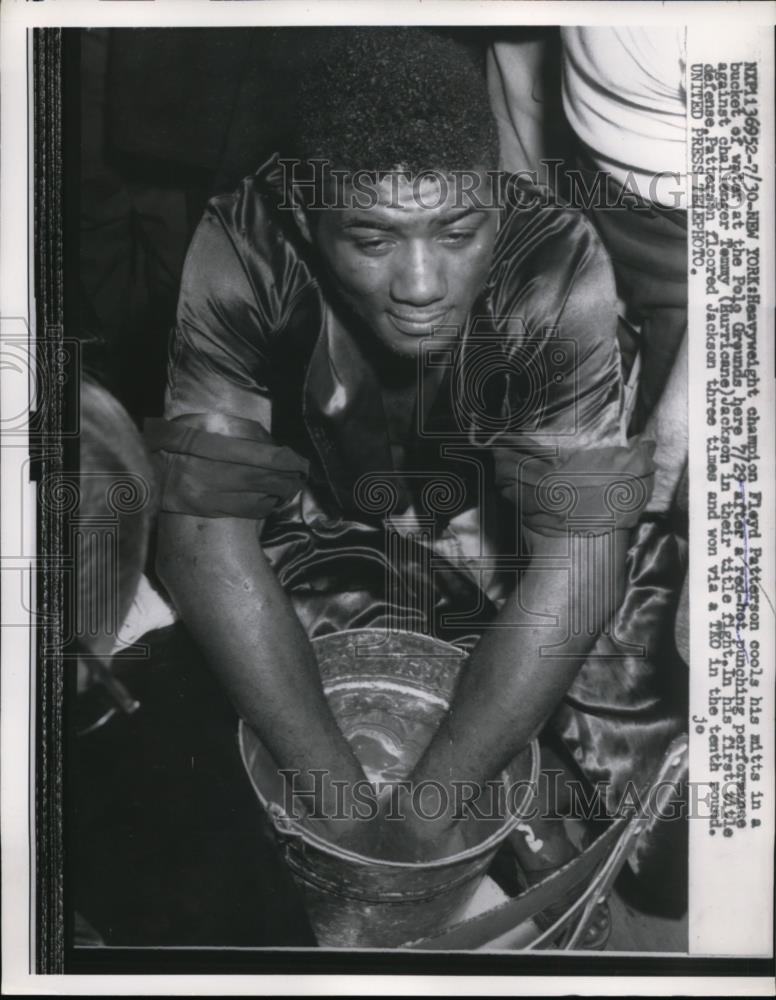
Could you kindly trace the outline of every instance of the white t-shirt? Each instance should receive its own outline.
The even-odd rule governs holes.
[[[677,206],[676,192],[683,187],[687,171],[685,70],[686,58],[686,27],[563,27],[563,99],[565,113],[573,130],[589,150],[596,163],[619,181],[638,191],[646,200],[671,207]],[[672,177],[658,176],[667,174],[679,175],[679,183]]]

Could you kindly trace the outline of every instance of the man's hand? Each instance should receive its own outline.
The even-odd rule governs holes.
[[[464,836],[463,819],[456,818],[454,811],[455,805],[452,801],[446,802],[447,808],[441,810],[438,802],[429,802],[409,780],[389,786],[381,795],[377,834],[377,856],[384,859],[405,862],[419,862],[436,860],[456,854],[466,849],[467,844]],[[430,798],[435,798],[436,793],[432,790]]]
[[[375,792],[374,815],[358,815],[353,810],[345,809],[339,818],[305,816],[301,823],[306,829],[342,849],[376,859],[401,862],[422,862],[450,856],[463,850],[467,847],[461,822],[455,821],[449,810],[442,816],[430,819],[418,814],[413,805],[413,797],[407,785],[400,784],[384,791],[379,798]]]

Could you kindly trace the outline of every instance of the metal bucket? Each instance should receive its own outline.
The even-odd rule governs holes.
[[[320,837],[284,812],[284,785],[272,757],[252,730],[240,723],[239,739],[242,758],[255,792],[272,819],[281,851],[304,895],[307,911],[319,944],[330,947],[393,947],[446,927],[458,917],[471,900],[498,847],[525,814],[532,792],[523,785],[504,816],[463,821],[466,840],[471,846],[454,855],[429,862],[396,862],[358,855]],[[313,641],[325,691],[334,715],[371,781],[409,775],[447,710],[466,654],[445,642],[413,633],[394,634],[373,628],[332,634]],[[515,762],[500,776],[508,788],[521,777]],[[539,760],[537,744],[532,744],[532,787],[536,788]]]

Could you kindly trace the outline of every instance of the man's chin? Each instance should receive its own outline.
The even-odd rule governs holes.
[[[401,358],[408,360],[416,360],[421,348],[421,344],[432,332],[422,335],[405,335],[394,333],[388,336],[383,334],[378,338],[381,345],[392,357]]]
[[[409,358],[416,358],[421,349],[421,344],[433,337],[448,339],[456,336],[457,328],[446,323],[442,325],[430,325],[408,332],[401,331],[391,326],[388,330],[384,327],[379,330],[378,337],[379,342],[393,354]]]

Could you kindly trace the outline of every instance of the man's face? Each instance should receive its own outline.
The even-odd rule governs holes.
[[[462,329],[475,299],[486,281],[498,225],[498,212],[492,207],[490,178],[480,170],[473,185],[470,173],[462,188],[462,178],[431,176],[414,180],[398,174],[387,176],[371,189],[377,194],[377,204],[359,209],[346,187],[345,207],[324,209],[320,214],[313,238],[344,301],[379,341],[393,353],[409,358],[416,356],[421,339],[432,335],[436,327]]]

